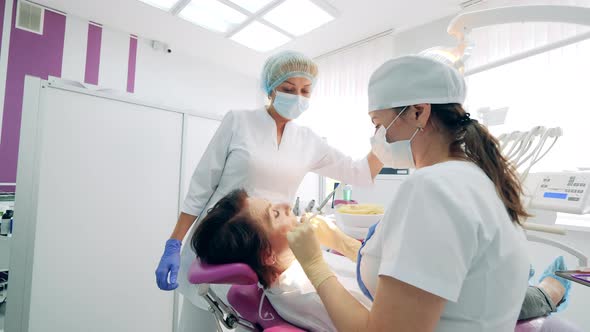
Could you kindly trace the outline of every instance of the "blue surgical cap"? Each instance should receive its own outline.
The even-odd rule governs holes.
[[[284,51],[271,56],[267,59],[263,68],[261,81],[263,89],[269,97],[274,89],[286,80],[292,77],[303,77],[309,79],[314,84],[316,80],[317,72],[317,65],[308,57],[300,53],[292,51]]]

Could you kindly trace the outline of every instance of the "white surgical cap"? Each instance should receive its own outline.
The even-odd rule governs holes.
[[[368,89],[369,105],[369,112],[373,111],[414,105],[423,103],[436,104],[463,103],[466,96],[466,86],[463,76],[454,68],[429,57],[413,55],[415,56],[404,56],[390,60],[379,67],[371,76]]]
[[[308,78],[314,85],[317,74],[317,66],[310,58],[300,53],[292,51],[284,51],[271,56],[267,59],[263,68],[261,81],[263,89],[267,95],[270,95],[274,89],[286,80],[292,77],[301,77]]]

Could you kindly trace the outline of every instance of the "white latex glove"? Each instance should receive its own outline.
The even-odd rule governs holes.
[[[320,246],[320,242],[316,236],[313,226],[305,215],[301,218],[301,223],[287,234],[287,238],[291,249],[297,259],[314,287],[318,289],[322,282],[335,275],[324,260]]]

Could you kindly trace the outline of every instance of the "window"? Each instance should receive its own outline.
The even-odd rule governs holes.
[[[510,107],[504,125],[490,127],[490,131],[496,135],[517,130],[524,131],[538,125],[549,127],[561,127],[564,133],[549,154],[534,167],[534,172],[551,171],[576,170],[590,167],[590,154],[580,146],[589,140],[590,109],[587,105],[588,90],[590,86],[587,80],[590,75],[590,66],[587,60],[590,56],[590,40],[581,42],[540,54],[467,77],[468,87],[468,99],[465,104],[471,112],[483,107],[500,108],[505,106]]]
[[[499,108],[507,106],[509,110],[504,124],[490,127],[490,131],[495,135],[519,130],[524,131],[538,125],[549,127],[562,127],[564,134],[549,153],[537,164],[532,168],[530,172],[560,171],[567,170],[588,170],[590,166],[590,154],[586,148],[589,139],[590,109],[587,101],[590,72],[588,61],[590,57],[590,40],[586,40],[539,54],[467,77],[468,93],[467,107],[473,115],[477,109],[484,107]],[[590,227],[590,215],[581,216],[558,213],[557,224],[576,227]]]

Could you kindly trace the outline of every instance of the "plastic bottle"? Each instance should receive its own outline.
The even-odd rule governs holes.
[[[352,186],[347,184],[347,185],[344,186],[343,193],[343,200],[346,201],[351,201],[352,199]]]

